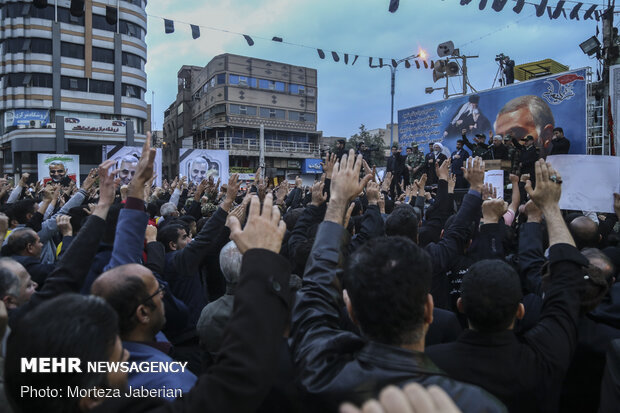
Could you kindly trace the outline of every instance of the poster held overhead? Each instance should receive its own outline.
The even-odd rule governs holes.
[[[614,192],[620,193],[620,157],[592,155],[553,155],[547,157],[547,161],[559,172],[562,180],[562,192],[559,204],[560,208],[581,211],[590,211],[606,213],[613,213]]]
[[[188,183],[199,185],[202,180],[212,176],[215,182],[220,178],[222,183],[226,183],[229,178],[229,152],[224,150],[215,150],[193,149],[181,148],[179,151],[179,171],[181,177],[188,177]]]
[[[121,185],[127,185],[131,180],[135,174],[137,165],[141,155],[142,147],[134,146],[112,145],[104,145],[102,149],[102,156],[103,160],[113,159],[116,163],[115,168],[119,170],[118,176],[121,180]],[[154,167],[154,171],[157,176],[155,181],[155,185],[160,186],[162,185],[162,152],[161,148],[156,148],[156,154]]]
[[[39,181],[42,181],[45,186],[48,182],[59,183],[66,187],[70,180],[76,183],[78,188],[80,185],[80,175],[79,177],[80,166],[79,155],[55,154],[48,154],[40,153],[37,155],[38,161],[38,173]]]

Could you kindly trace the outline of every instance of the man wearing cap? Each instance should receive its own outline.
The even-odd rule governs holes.
[[[451,171],[456,177],[456,181],[455,188],[465,188],[469,186],[468,182],[464,178],[464,171],[460,168],[466,165],[467,158],[471,155],[463,148],[463,139],[456,140],[456,149],[451,155]]]
[[[485,135],[481,133],[475,135],[473,144],[469,141],[466,135],[467,131],[466,129],[462,129],[462,140],[464,145],[472,151],[472,157],[483,157],[488,149],[488,145],[485,143],[486,137]]]
[[[419,150],[417,142],[411,145],[413,146],[407,148],[406,166],[409,173],[409,180],[408,184],[412,184],[416,180],[420,178],[424,172],[425,160],[423,153]]]
[[[539,153],[534,143],[534,137],[531,135],[527,135],[525,139],[524,145],[520,144],[513,136],[512,141],[516,148],[519,149],[520,169],[521,174],[530,174],[530,179],[534,184],[535,180],[535,171],[534,166],[537,160],[540,158]]]

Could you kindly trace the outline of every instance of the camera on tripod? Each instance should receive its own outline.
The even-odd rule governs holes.
[[[507,56],[502,53],[496,55],[495,60],[497,62],[503,62],[504,60]]]

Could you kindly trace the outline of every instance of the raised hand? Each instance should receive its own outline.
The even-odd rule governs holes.
[[[230,175],[226,191],[226,196],[224,200],[221,205],[222,209],[229,212],[231,208],[236,197],[241,183],[238,179],[238,174],[234,174]]]
[[[323,192],[324,186],[324,184],[317,180],[312,187],[312,196],[311,205],[318,207],[324,203],[327,199],[327,194]]]
[[[454,174],[450,174],[450,178],[448,180],[448,193],[454,193],[454,191],[456,183],[456,175]]]
[[[497,198],[497,188],[493,187],[492,184],[488,183],[484,183],[483,186],[481,194],[482,199],[484,200]]]
[[[326,157],[325,162],[321,162],[322,167],[327,179],[331,179],[332,174],[334,166],[337,160],[336,154],[331,153],[327,153]]]
[[[64,237],[73,235],[73,231],[72,226],[70,222],[70,217],[67,215],[57,215],[56,220],[57,226],[59,231],[62,235]]]
[[[351,149],[348,156],[343,154],[341,161],[336,163],[332,176],[330,191],[331,195],[330,200],[325,217],[325,221],[331,221],[343,225],[343,218],[350,201],[360,193],[372,177],[371,175],[366,175],[361,181],[359,177],[362,161],[362,155],[355,156],[354,151]]]
[[[106,220],[108,210],[114,201],[116,185],[120,182],[120,179],[115,179],[115,176],[118,172],[118,170],[110,170],[115,164],[115,160],[107,160],[98,166],[98,171],[100,191],[98,204],[92,215],[96,215]]]
[[[525,189],[533,202],[546,214],[546,210],[551,209],[559,209],[559,201],[561,194],[561,184],[562,182],[560,174],[548,163],[541,159],[535,163],[536,183],[536,189],[532,188],[531,180],[526,181]]]
[[[128,185],[128,195],[126,196],[144,200],[145,196],[144,186],[154,174],[154,162],[156,154],[156,150],[151,147],[151,133],[147,131],[145,141],[142,148],[142,153],[136,168],[136,172],[133,178]]]
[[[251,201],[249,214],[247,222],[243,230],[237,217],[233,215],[228,216],[226,224],[231,230],[230,239],[233,240],[242,254],[251,249],[261,248],[277,253],[279,252],[286,229],[286,225],[280,219],[280,210],[275,206],[273,206],[273,195],[270,193],[266,195],[262,210],[257,196],[252,196]]]
[[[152,225],[147,225],[145,232],[145,239],[146,243],[155,242],[157,238],[157,227],[156,227]]]
[[[467,168],[463,167],[461,168],[464,172],[464,177],[470,184],[470,188],[477,191],[481,193],[484,181],[485,164],[480,157],[471,158],[471,157],[467,159]]]
[[[497,223],[502,216],[506,213],[508,205],[504,200],[500,199],[493,198],[484,201],[482,205],[482,223]]]
[[[380,189],[379,184],[373,181],[369,181],[367,185],[366,186],[366,196],[369,205],[377,205],[379,201],[380,197]]]
[[[87,177],[82,184],[82,189],[86,191],[89,191],[94,184],[97,178],[97,168],[92,168]]]
[[[447,158],[441,165],[440,167],[438,163],[435,164],[436,173],[438,177],[439,180],[444,180],[448,181],[449,177],[450,170],[451,158]]]

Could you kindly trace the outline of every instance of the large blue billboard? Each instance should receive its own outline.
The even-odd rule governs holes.
[[[586,154],[586,69],[579,69],[468,95],[405,109],[398,110],[399,144],[404,148],[416,141],[426,153],[428,142],[441,142],[453,152],[457,140],[465,129],[470,142],[475,134],[511,135],[519,140],[531,134],[539,147],[548,145],[553,135],[553,127],[562,127],[565,135],[571,142],[570,154]]]

